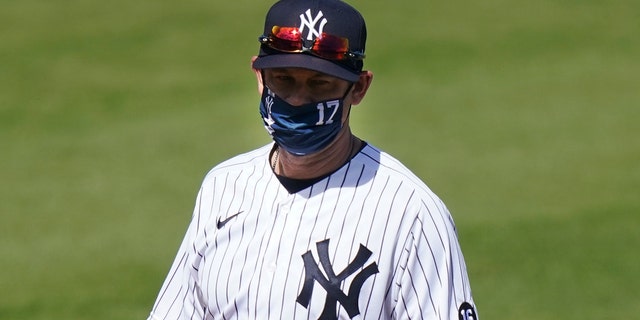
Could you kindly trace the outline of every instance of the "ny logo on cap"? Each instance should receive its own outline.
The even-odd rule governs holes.
[[[320,10],[314,19],[311,13],[311,9],[309,9],[305,12],[306,14],[306,18],[304,14],[300,14],[301,25],[299,29],[301,33],[304,32],[305,26],[309,28],[309,32],[307,36],[307,40],[312,40],[319,36],[323,31],[324,26],[328,22],[326,18],[323,18],[323,14]],[[320,24],[319,29],[316,29],[316,25],[320,20]]]

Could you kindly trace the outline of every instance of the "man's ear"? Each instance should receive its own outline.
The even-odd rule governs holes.
[[[370,71],[362,71],[360,74],[359,79],[354,83],[351,95],[352,99],[351,104],[356,105],[360,103],[364,98],[370,86],[373,79],[373,73]]]
[[[253,64],[258,57],[257,56],[253,56],[251,59],[251,65],[252,69],[255,74],[257,79],[258,91],[258,92],[261,96],[264,88],[264,87],[262,75],[260,69],[257,69],[253,68]]]

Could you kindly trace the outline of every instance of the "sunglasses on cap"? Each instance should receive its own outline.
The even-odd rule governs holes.
[[[260,43],[265,45],[272,49],[283,52],[292,53],[300,53],[304,52],[312,54],[321,58],[332,60],[364,60],[365,54],[361,52],[357,52],[349,51],[349,42],[347,38],[340,37],[326,33],[322,33],[312,41],[310,47],[306,47],[299,28],[295,27],[286,27],[274,26],[270,35],[262,35],[258,38]]]

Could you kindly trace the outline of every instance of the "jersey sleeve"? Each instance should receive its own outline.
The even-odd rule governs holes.
[[[409,319],[474,320],[478,319],[472,296],[464,260],[458,240],[454,224],[447,209],[442,203],[429,205],[423,203],[404,247],[406,265],[401,267],[402,273],[399,280],[400,284],[395,312],[395,319]]]
[[[167,276],[163,284],[150,314],[148,320],[173,319],[203,319],[204,308],[201,302],[200,288],[197,285],[197,270],[194,264],[198,259],[198,253],[194,246],[196,234],[199,228],[198,206],[197,205],[192,219]],[[201,191],[196,202],[200,204]]]

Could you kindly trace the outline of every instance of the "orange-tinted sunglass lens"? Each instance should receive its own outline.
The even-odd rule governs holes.
[[[301,36],[298,28],[292,27],[284,27],[274,26],[272,29],[271,46],[275,49],[282,51],[289,52],[301,52],[303,48],[303,45],[301,40]]]
[[[347,39],[323,33],[319,37],[315,39],[314,44],[311,50],[314,54],[324,58],[336,60],[344,59],[345,55],[348,51],[349,44]]]

